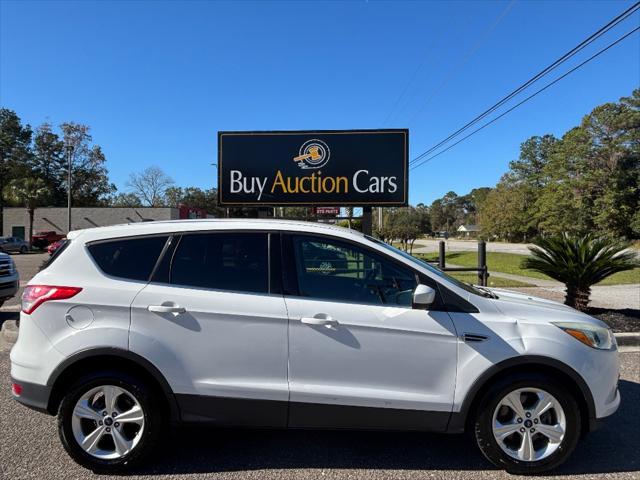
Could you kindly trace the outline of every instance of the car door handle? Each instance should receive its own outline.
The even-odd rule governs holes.
[[[310,325],[325,326],[336,326],[340,323],[338,321],[333,319],[329,316],[324,316],[320,317],[316,316],[314,317],[303,317],[300,319],[301,323]]]
[[[149,305],[147,308],[148,311],[156,313],[167,313],[182,314],[186,312],[186,309],[183,307],[172,305]]]

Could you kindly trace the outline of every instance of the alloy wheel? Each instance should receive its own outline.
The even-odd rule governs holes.
[[[565,436],[567,426],[565,412],[557,399],[547,392],[538,388],[521,388],[513,391],[502,398],[495,408],[492,423],[492,431],[495,439],[502,450],[509,456],[518,460],[530,462],[542,460],[554,453],[562,443]]]
[[[123,388],[113,385],[102,385],[91,389],[82,395],[77,401],[73,411],[71,423],[73,434],[78,444],[85,452],[94,457],[105,460],[109,460],[121,458],[132,451],[141,439],[145,424],[145,416],[142,408],[135,396]]]

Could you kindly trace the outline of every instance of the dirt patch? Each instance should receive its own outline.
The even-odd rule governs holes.
[[[611,327],[614,332],[640,332],[640,310],[632,309],[619,309],[619,310],[600,308],[589,308],[586,313],[605,322]]]

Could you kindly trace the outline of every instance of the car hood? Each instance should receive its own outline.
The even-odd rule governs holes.
[[[605,323],[586,314],[558,302],[520,293],[505,290],[495,289],[490,290],[499,297],[493,300],[494,305],[504,314],[510,317],[533,323],[547,323],[551,321],[578,322],[588,323],[602,327],[609,328]]]

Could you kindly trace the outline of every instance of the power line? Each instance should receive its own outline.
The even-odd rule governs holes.
[[[640,30],[640,26],[630,31],[573,68],[568,71],[531,95],[488,122],[457,141],[445,149],[429,157],[410,167],[412,169],[417,168],[446,152],[457,145],[498,120],[544,91],[553,85],[569,75],[594,59],[631,35],[639,30]]]
[[[490,114],[534,83],[558,67],[594,41],[608,31],[624,20],[640,8],[640,1],[636,3],[584,40],[582,42],[531,78],[486,110],[450,135],[416,157],[410,163],[414,163],[437,149]]]
[[[418,76],[419,71],[423,68],[432,52],[437,52],[436,46],[438,46],[445,37],[445,33],[454,31],[454,28],[448,27],[450,28],[443,28],[439,35],[434,40],[426,49],[427,55],[415,70],[411,76],[409,81],[405,86],[393,105],[391,110],[385,119],[382,125],[386,125],[391,119],[395,113],[396,109],[400,106],[401,102]],[[464,16],[464,22],[462,22],[463,17],[459,15],[455,15],[453,20],[455,23],[455,33],[464,28],[472,18],[468,15]],[[411,96],[409,96],[403,107],[400,108],[399,112],[405,109]]]
[[[451,68],[447,73],[447,75],[432,94],[426,99],[415,113],[409,119],[408,124],[411,125],[417,119],[427,106],[450,82],[464,67],[474,55],[484,44],[492,33],[512,8],[516,1],[517,0],[511,0],[494,21],[482,34],[476,42],[463,58],[463,59]]]

